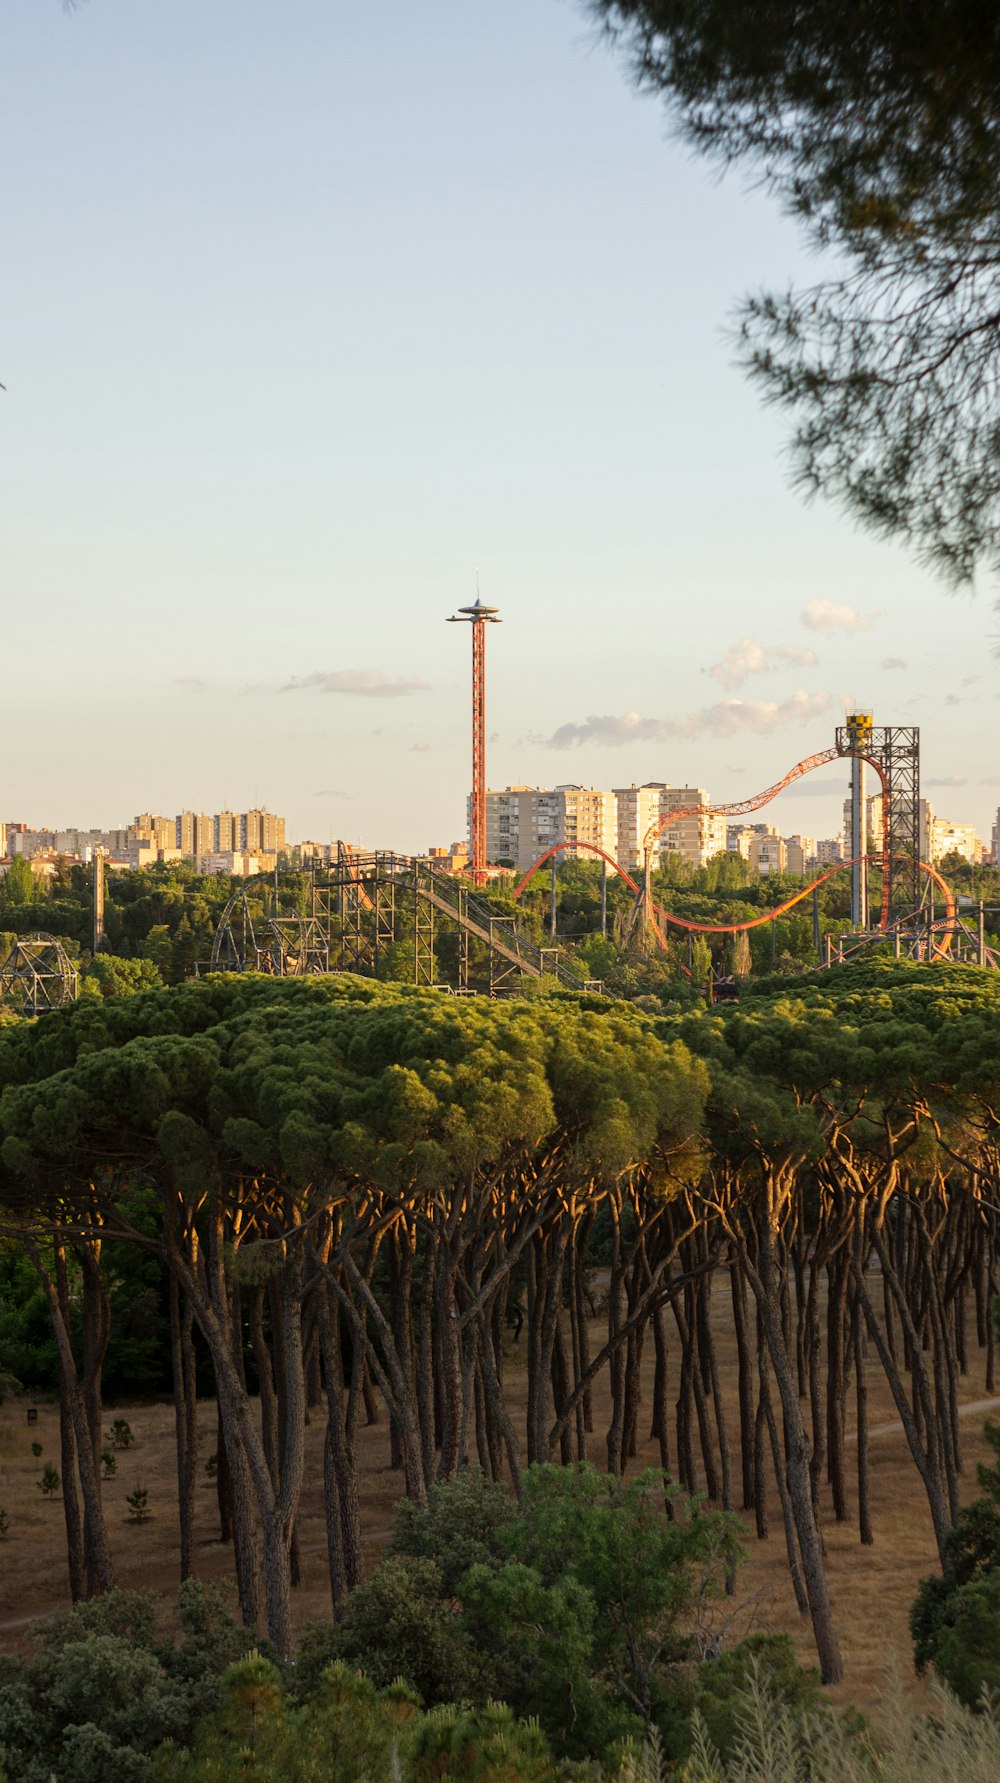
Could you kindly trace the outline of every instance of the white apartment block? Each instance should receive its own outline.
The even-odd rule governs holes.
[[[486,854],[488,865],[513,867],[522,872],[550,847],[563,844],[563,852],[570,857],[587,854],[586,844],[614,855],[616,840],[614,795],[605,791],[573,785],[562,785],[548,790],[519,785],[486,793]]]
[[[664,783],[648,783],[613,790],[616,811],[616,857],[621,865],[632,872],[644,864],[643,841],[651,826],[659,820],[661,795],[665,788]]]
[[[937,817],[931,819],[931,841],[930,864],[940,863],[950,854],[957,854],[971,865],[979,865],[983,854],[983,846],[976,834],[974,825],[955,823],[945,818]]]
[[[647,783],[641,786],[614,789],[617,812],[617,860],[632,872],[644,864],[644,841],[651,828],[672,811],[688,810],[692,813],[663,829],[654,848],[654,862],[667,854],[685,859],[693,866],[702,865],[715,854],[727,850],[727,828],[725,817],[711,813],[708,793],[702,788],[668,786],[664,783]]]
[[[717,853],[727,852],[727,826],[725,816],[711,813],[708,793],[704,788],[684,787],[664,787],[660,796],[660,818],[679,811],[686,811],[691,813],[670,824],[661,833],[661,848],[664,855],[679,856],[693,866],[702,866]]]
[[[841,837],[818,839],[815,846],[815,858],[817,863],[822,866],[829,866],[845,859],[844,843]]]

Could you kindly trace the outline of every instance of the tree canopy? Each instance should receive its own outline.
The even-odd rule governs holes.
[[[663,96],[676,127],[697,149],[726,164],[739,163],[803,223],[811,242],[832,252],[838,270],[811,290],[751,298],[744,305],[741,332],[744,361],[769,398],[787,407],[793,418],[792,461],[804,487],[827,492],[878,533],[900,537],[956,581],[1000,562],[1000,487],[995,427],[1000,313],[1000,22],[989,0],[917,0],[901,6],[869,0],[591,0],[591,9],[607,24],[642,87]]]

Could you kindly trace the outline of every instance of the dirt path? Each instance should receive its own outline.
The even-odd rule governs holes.
[[[984,1415],[1000,1408],[1000,1397],[990,1397],[967,1402],[959,1407],[959,1418],[964,1418],[974,1415]],[[869,1429],[869,1440],[902,1433],[902,1423],[897,1419]],[[851,1432],[849,1441],[856,1442],[856,1432]]]

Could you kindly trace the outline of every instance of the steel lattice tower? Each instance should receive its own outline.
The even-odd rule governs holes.
[[[462,608],[449,619],[448,623],[469,622],[472,630],[472,788],[470,806],[470,839],[471,873],[474,882],[478,887],[486,882],[486,742],[485,627],[487,623],[501,623],[497,616],[498,609],[483,605],[477,591],[477,599],[474,605]]]
[[[883,832],[885,851],[888,857],[889,890],[888,911],[890,920],[896,920],[920,909],[924,889],[920,867],[920,744],[918,727],[875,726],[868,715],[853,716],[835,733],[838,754],[859,757],[875,766],[881,778],[883,794]],[[854,814],[864,832],[866,812],[860,811]],[[860,796],[855,788],[852,795],[856,803]]]

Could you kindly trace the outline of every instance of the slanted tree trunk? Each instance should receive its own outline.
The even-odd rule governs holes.
[[[61,1386],[66,1396],[76,1449],[76,1463],[84,1509],[83,1532],[83,1559],[91,1596],[102,1594],[114,1589],[114,1572],[103,1513],[98,1468],[95,1464],[91,1434],[66,1322],[58,1293],[34,1240],[29,1238],[26,1247],[46,1296],[58,1351]]]

